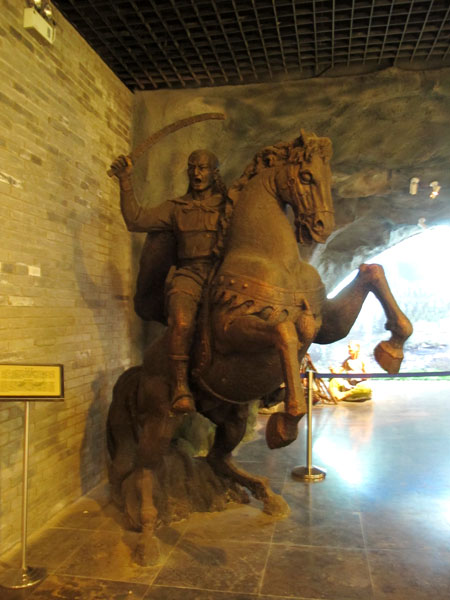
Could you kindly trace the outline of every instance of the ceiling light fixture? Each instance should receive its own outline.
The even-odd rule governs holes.
[[[418,190],[418,185],[420,181],[421,180],[417,177],[413,177],[410,181],[409,191],[410,195],[416,195]]]
[[[24,19],[23,24],[25,29],[29,30],[34,36],[38,35],[39,39],[43,38],[52,45],[55,39],[55,22],[53,18],[53,11],[51,5],[48,1],[42,7],[42,0],[29,0],[29,8],[25,8],[24,13]]]
[[[47,20],[48,22],[53,23],[53,10],[51,5],[48,1],[44,6],[43,10],[43,14]]]
[[[438,181],[434,181],[429,184],[432,189],[431,193],[430,194],[430,198],[432,199],[436,198],[439,194],[441,188]]]

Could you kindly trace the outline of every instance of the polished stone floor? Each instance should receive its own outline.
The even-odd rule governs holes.
[[[138,535],[123,528],[120,516],[109,503],[107,486],[100,487],[48,523],[41,533],[30,538],[28,565],[46,567],[49,575],[38,587],[25,591],[0,590],[0,600],[120,600],[127,599],[160,600],[299,599],[352,600],[448,600],[450,596],[450,381],[374,381],[373,401],[358,404],[342,403],[337,406],[317,406],[314,410],[314,463],[328,469],[325,481],[308,485],[291,479],[291,468],[305,464],[305,433],[302,425],[298,442],[279,451],[268,451],[263,438],[266,416],[259,416],[256,438],[237,449],[237,461],[253,472],[269,476],[275,490],[282,492],[293,512],[285,519],[277,522],[262,514],[256,501],[246,506],[234,506],[222,513],[198,514],[183,522],[158,532],[165,556],[159,567],[138,567],[131,559]],[[0,564],[4,570],[18,561],[8,554]]]

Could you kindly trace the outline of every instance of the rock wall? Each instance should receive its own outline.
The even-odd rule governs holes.
[[[153,204],[182,193],[186,190],[185,168],[187,156],[193,149],[206,147],[217,153],[221,160],[221,169],[228,183],[240,174],[253,155],[260,147],[285,139],[294,139],[302,128],[332,138],[334,149],[332,167],[337,228],[327,245],[303,251],[319,269],[327,286],[331,288],[360,263],[400,240],[421,231],[417,221],[424,217],[426,225],[448,222],[450,217],[450,176],[448,168],[450,153],[447,129],[450,118],[450,69],[419,71],[390,68],[379,72],[342,77],[323,77],[293,82],[171,91],[141,92],[137,94],[133,130],[134,145],[146,138],[148,134],[178,119],[206,111],[225,112],[227,121],[208,121],[177,132],[162,141],[136,164],[136,181],[141,201]],[[438,180],[442,190],[436,199],[431,200],[429,183]],[[409,195],[409,183],[412,176],[420,179],[418,195]]]

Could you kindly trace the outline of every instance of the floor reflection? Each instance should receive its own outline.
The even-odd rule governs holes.
[[[260,504],[253,500],[246,506],[233,506],[223,513],[197,514],[159,534],[165,552],[160,566],[143,568],[134,564],[132,557],[138,534],[126,531],[120,514],[109,502],[108,486],[101,486],[49,522],[44,530],[30,538],[29,564],[48,567],[49,577],[35,589],[19,592],[1,589],[1,600],[29,599],[36,600],[105,600],[129,598],[148,600],[248,600],[252,599],[397,600],[448,600],[450,594],[450,461],[449,443],[450,419],[450,381],[398,381],[374,381],[373,401],[314,407],[313,428],[313,463],[328,470],[324,482],[309,484],[296,481],[289,476],[294,467],[306,464],[305,423],[295,444],[275,452],[266,449],[263,430],[268,417],[260,415],[254,438],[236,450],[236,461],[252,472],[269,476],[275,490],[281,492],[291,507],[291,515],[278,522],[261,513]],[[4,556],[0,564],[3,570],[20,563],[19,551]]]

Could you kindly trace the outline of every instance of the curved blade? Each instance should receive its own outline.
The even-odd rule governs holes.
[[[136,159],[147,151],[151,147],[166,136],[180,129],[202,121],[211,120],[224,120],[226,116],[222,113],[203,113],[190,117],[185,118],[168,125],[151,135],[140,144],[130,153],[129,157],[134,164]],[[107,174],[111,177],[113,173],[110,169]]]

